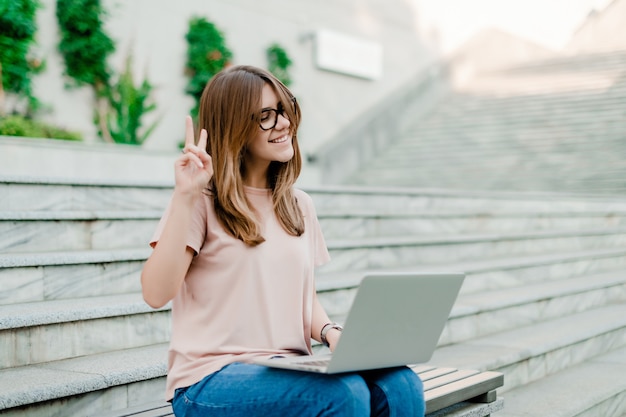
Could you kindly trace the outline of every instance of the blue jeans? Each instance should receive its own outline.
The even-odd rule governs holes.
[[[233,363],[189,387],[176,389],[172,405],[176,417],[244,416],[283,417],[293,416],[302,417],[324,416],[343,417],[391,416],[423,417],[425,412],[422,382],[413,371],[405,367],[345,374],[329,375],[277,369],[251,364]]]

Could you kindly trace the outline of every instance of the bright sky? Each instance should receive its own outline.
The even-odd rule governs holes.
[[[473,34],[487,27],[496,27],[557,50],[563,47],[574,32],[592,9],[601,10],[613,0],[414,0],[418,6],[419,20],[422,27],[434,28],[439,32],[440,45],[445,53],[456,48]]]

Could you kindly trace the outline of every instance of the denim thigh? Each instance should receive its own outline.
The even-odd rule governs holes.
[[[366,382],[370,390],[371,398],[371,415],[378,417],[398,417],[402,416],[411,417],[423,417],[425,414],[425,405],[423,388],[423,384],[421,380],[414,371],[407,367],[392,368],[362,372],[360,373]]]
[[[362,377],[356,374],[327,375],[270,368],[253,364],[233,363],[189,387],[176,390],[172,405],[176,417],[220,417],[225,416],[232,417],[247,416],[286,417],[290,416],[305,417],[321,416],[350,417],[366,417],[370,415],[370,394],[368,386]]]

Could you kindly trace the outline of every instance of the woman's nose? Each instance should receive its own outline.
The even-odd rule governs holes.
[[[281,130],[289,127],[290,126],[290,122],[288,118],[282,113],[281,113],[277,115],[277,120],[276,129]]]

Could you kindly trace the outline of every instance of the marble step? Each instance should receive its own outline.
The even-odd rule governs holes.
[[[603,354],[626,346],[626,303],[618,303],[582,312],[521,327],[455,344],[438,347],[429,363],[433,365],[467,368],[482,370],[491,370],[503,372],[505,380],[501,393],[527,384],[581,363]]]
[[[519,417],[536,416],[567,417],[623,417],[626,413],[626,349],[621,348],[541,379],[535,382],[510,390],[506,395],[506,407],[498,413],[498,417]]]
[[[0,254],[0,304],[7,304],[62,299],[131,293],[140,291],[139,275],[145,261],[151,252],[150,247],[143,249],[126,249],[102,251],[81,251],[25,254]]]
[[[120,294],[141,292],[139,277],[144,261],[152,250],[147,248],[134,250],[73,252],[50,254],[34,254],[28,255],[0,254],[0,305]],[[612,270],[626,266],[626,247],[579,250],[560,253],[544,253],[524,256],[516,255],[494,259],[480,257],[461,262],[438,265],[415,262],[403,267],[389,266],[385,270],[459,270],[472,275],[472,279],[465,282],[462,292],[473,292],[519,285],[540,280],[560,279],[565,277]],[[366,268],[317,272],[317,286],[322,290],[344,287],[351,288],[358,284]]]
[[[489,143],[483,142],[481,137],[467,137],[468,143],[458,144],[454,143],[438,144],[421,139],[414,144],[400,144],[379,155],[377,159],[371,162],[371,166],[363,167],[363,171],[382,167],[410,169],[429,167],[446,162],[447,166],[456,170],[462,167],[471,167],[481,160],[488,159],[495,164],[490,169],[500,167],[507,162],[524,160],[520,166],[534,166],[558,163],[557,168],[562,169],[568,169],[574,166],[590,166],[592,161],[597,163],[597,159],[606,159],[608,163],[618,156],[611,153],[624,151],[625,145],[616,141],[604,141],[600,144],[596,143],[583,145],[574,142],[555,144],[544,143],[537,146],[517,139],[503,140],[498,143]],[[589,160],[583,160],[579,158],[588,153]]]
[[[422,235],[460,234],[489,232],[512,233],[534,230],[576,230],[592,228],[617,227],[626,225],[626,211],[620,212],[616,211],[606,212],[595,211],[550,213],[540,212],[522,212],[450,211],[439,210],[435,211],[420,211],[388,214],[378,214],[356,211],[336,212],[332,214],[318,213],[325,239],[381,236]]]
[[[497,259],[485,259],[441,265],[421,265],[417,264],[406,267],[385,268],[381,271],[416,272],[440,272],[462,271],[467,275],[460,293],[465,294],[479,293],[485,291],[519,287],[532,284],[617,271],[623,271],[626,267],[626,248],[612,248],[560,253],[552,253],[528,256],[520,256]],[[376,273],[382,270],[366,269],[323,273],[316,273],[316,282],[318,291],[332,291],[340,289],[352,289],[358,286],[363,276],[368,273]]]
[[[570,230],[619,226],[626,224],[626,211],[601,211],[597,210],[553,212],[509,211],[494,212],[473,210],[397,210],[392,213],[379,213],[369,210],[345,210],[318,214],[325,239],[413,235],[431,235],[494,232],[506,233],[534,230]],[[147,245],[163,212],[155,211],[101,212],[69,211],[23,212],[0,212],[0,253],[23,253],[82,250],[99,250],[140,247]]]
[[[445,111],[438,111],[430,115],[428,119],[414,126],[410,131],[420,134],[436,131],[458,131],[479,129],[483,130],[499,130],[508,125],[513,131],[521,127],[544,127],[549,128],[571,126],[587,129],[590,125],[601,129],[613,125],[617,127],[619,121],[624,117],[622,108],[626,100],[626,94],[611,103],[605,98],[601,98],[597,103],[589,102],[582,106],[569,106],[567,102],[557,103],[541,108],[529,109],[523,112],[517,109],[525,109],[523,102],[517,107],[492,111],[480,109],[459,115],[451,114]]]
[[[474,146],[497,148],[503,144],[521,145],[527,148],[547,151],[574,146],[582,148],[589,148],[600,143],[608,146],[620,147],[619,138],[623,136],[624,127],[618,118],[601,121],[596,118],[593,122],[581,123],[568,123],[558,124],[551,120],[547,121],[538,120],[524,124],[520,123],[515,126],[510,126],[504,122],[479,124],[464,126],[451,123],[440,128],[433,126],[428,128],[405,131],[397,136],[396,146],[385,151],[393,152],[399,148],[404,148],[417,152],[420,146],[440,152],[448,151],[453,152],[457,149],[463,149],[471,152]]]
[[[169,201],[172,191],[172,184],[159,183],[155,184],[136,182],[108,181],[98,182],[94,180],[81,182],[77,179],[73,178],[64,181],[60,179],[51,180],[43,178],[9,177],[0,177],[0,193],[3,197],[0,201],[0,211],[90,211],[94,212],[109,211],[123,211],[136,210],[141,211],[156,210],[163,211]]]
[[[626,274],[623,269],[606,273],[532,284],[522,286],[460,295],[447,326],[438,344],[443,346],[472,340],[489,334],[502,332],[570,315],[608,305],[619,303],[626,304]]]
[[[588,135],[580,134],[580,138],[572,138],[569,132],[560,132],[555,135],[551,132],[519,132],[513,137],[504,137],[499,133],[493,140],[478,131],[466,132],[462,140],[445,134],[415,137],[411,142],[409,137],[402,140],[381,154],[372,163],[380,166],[381,160],[387,162],[392,161],[405,162],[411,157],[415,166],[430,162],[448,158],[449,160],[465,158],[470,161],[474,158],[511,156],[526,157],[533,156],[541,160],[545,159],[549,160],[557,156],[588,152],[597,157],[604,157],[609,152],[622,150],[625,146],[620,140],[623,136],[626,129],[621,132],[615,133],[613,138],[605,137],[600,143],[590,140]],[[539,141],[527,141],[522,137],[528,134],[538,135]],[[568,135],[567,141],[562,139],[561,135]]]
[[[164,210],[141,211],[132,210],[115,212],[105,211],[100,212],[84,211],[38,211],[16,212],[0,212],[0,253],[23,253],[82,250],[99,250],[140,247],[147,245]]]
[[[0,306],[0,369],[45,363],[76,357],[167,342],[170,335],[170,305],[154,310],[144,303],[140,293],[71,299],[7,305]]]
[[[323,272],[374,269],[423,265],[447,264],[484,258],[490,259],[537,254],[549,252],[561,252],[614,247],[618,247],[626,243],[626,230],[618,228],[570,231],[537,231],[503,234],[489,234],[429,237],[414,236],[381,238],[362,238],[354,240],[328,240],[328,246],[333,261],[319,268]]]
[[[516,116],[522,118],[526,117],[525,113],[537,117],[541,117],[542,112],[555,112],[560,111],[578,113],[587,110],[592,114],[596,112],[613,111],[626,101],[626,88],[623,84],[610,91],[573,92],[566,95],[553,94],[539,95],[516,95],[505,97],[486,97],[477,100],[473,96],[458,92],[448,95],[432,113],[432,118],[424,121],[426,123],[436,123],[444,119],[464,118],[475,115],[479,116],[493,114],[504,116]]]
[[[151,346],[86,356],[37,365],[0,370],[0,410],[5,409],[3,416],[24,416],[25,411],[37,416],[38,403],[49,410],[61,410],[64,406],[68,417],[74,409],[87,410],[92,406],[100,410],[110,409],[112,405],[124,407],[155,401],[163,396],[167,344],[160,344]],[[466,369],[496,369],[505,372],[505,387],[509,391],[548,375],[585,362],[611,350],[624,346],[626,331],[626,304],[601,308],[560,319],[547,321],[511,332],[507,332],[455,345],[438,348],[431,363],[440,366],[456,367],[458,363],[464,363]]]
[[[416,209],[485,210],[492,211],[505,210],[520,211],[525,210],[538,211],[585,210],[590,209],[611,210],[621,208],[626,210],[626,199],[619,197],[609,198],[591,193],[584,195],[568,193],[520,193],[484,191],[456,191],[391,187],[337,186],[305,187],[314,200],[318,212],[344,211],[350,208],[377,211],[381,210],[386,213]],[[92,181],[78,182],[74,179],[65,181],[18,177],[0,177],[0,212],[69,211],[91,212],[148,211],[163,211],[168,204],[172,191],[171,184],[148,184],[114,181],[99,183]]]
[[[610,94],[614,89],[616,94],[621,94],[623,83],[620,83],[621,73],[613,70],[604,72],[603,77],[583,73],[571,74],[562,74],[558,77],[543,77],[542,81],[537,81],[537,73],[529,77],[528,74],[516,75],[491,73],[487,76],[479,75],[458,86],[456,91],[471,94],[481,95],[487,98],[497,99],[515,97],[519,99],[527,99],[531,97],[541,99],[547,96],[568,97],[579,97],[581,90],[591,94],[601,94],[608,91]]]
[[[167,344],[156,344],[150,346],[91,355],[41,364],[0,370],[0,413],[5,417],[48,417],[52,416],[79,417],[98,414],[105,410],[118,409],[164,399],[167,350]]]
[[[503,95],[484,94],[480,95],[473,94],[458,90],[449,94],[445,98],[445,104],[440,111],[449,111],[455,115],[471,113],[476,111],[489,112],[496,112],[522,108],[532,110],[536,108],[544,108],[559,104],[565,103],[572,106],[577,105],[584,106],[588,103],[593,101],[600,104],[606,101],[610,103],[619,102],[626,96],[626,88],[624,83],[614,84],[613,89],[579,89],[560,93],[551,93],[539,94],[531,92],[525,94]]]
[[[445,120],[460,120],[465,121],[474,116],[479,120],[490,120],[504,118],[511,120],[545,119],[546,114],[565,118],[569,115],[574,114],[587,118],[591,115],[618,114],[619,109],[626,100],[626,88],[611,94],[587,94],[579,96],[559,97],[527,98],[513,101],[502,99],[494,99],[481,102],[476,102],[462,95],[448,96],[445,101],[430,114],[428,119],[415,126],[415,128],[422,124],[428,127],[435,126]]]
[[[618,117],[618,110],[626,101],[626,88],[622,86],[612,92],[595,92],[580,94],[574,94],[566,96],[550,95],[539,97],[532,97],[489,98],[481,102],[476,102],[466,95],[456,94],[449,96],[435,108],[428,119],[418,123],[413,123],[412,128],[417,130],[422,123],[429,127],[441,125],[444,120],[453,121],[457,120],[466,121],[475,115],[478,120],[492,120],[496,118],[506,118],[510,120],[529,120],[533,119],[546,120],[546,115],[553,115],[559,118],[566,118],[572,114],[578,115],[585,120],[591,120],[594,115]]]
[[[443,346],[463,342],[491,334],[505,331],[615,303],[626,303],[626,275],[623,270],[587,275],[582,276],[500,289],[483,291],[478,293],[460,293],[439,342],[439,346]],[[357,288],[346,288],[320,293],[320,301],[330,316],[338,322],[343,322],[356,293]],[[468,275],[465,280],[470,283],[472,276]]]
[[[424,173],[432,171],[434,175],[437,171],[441,172],[442,164],[450,167],[448,174],[461,174],[465,172],[496,172],[500,169],[508,167],[515,167],[517,171],[529,171],[542,167],[551,168],[551,175],[566,173],[576,174],[577,170],[586,170],[585,175],[596,172],[604,172],[611,167],[618,170],[622,169],[617,156],[624,153],[626,146],[622,144],[618,147],[612,147],[607,144],[598,145],[593,149],[579,149],[555,148],[544,151],[523,145],[517,147],[513,144],[504,142],[500,149],[483,149],[477,146],[467,152],[460,146],[451,151],[439,152],[435,150],[431,152],[423,147],[421,151],[413,151],[406,149],[397,149],[401,153],[394,155],[381,155],[377,161],[362,171],[376,172],[387,168],[398,171]],[[534,172],[535,177],[550,175],[543,172]],[[490,166],[481,166],[480,161],[490,161]],[[603,166],[598,166],[598,162],[604,162]],[[412,154],[417,156],[411,159]]]
[[[150,309],[143,301],[139,293],[132,294],[18,304],[0,306],[0,369],[46,362],[80,356],[165,342],[169,339],[169,306],[156,310]],[[622,270],[588,275],[578,277],[460,295],[456,303],[440,341],[441,345],[456,343],[493,333],[617,302],[626,302],[626,277]],[[357,287],[320,290],[320,300],[333,320],[342,322],[352,302]],[[467,282],[473,278],[469,274]]]
[[[541,163],[545,168],[532,167],[520,160],[511,160],[508,167],[500,166],[486,170],[478,166],[459,167],[459,171],[450,171],[443,175],[438,175],[436,168],[423,167],[419,169],[411,168],[404,169],[398,168],[370,170],[361,172],[347,180],[363,184],[383,186],[387,184],[410,186],[425,185],[429,184],[434,186],[455,189],[471,186],[478,190],[488,185],[492,189],[503,189],[527,191],[549,191],[554,188],[565,189],[572,192],[590,192],[601,193],[603,188],[617,187],[615,195],[621,194],[624,188],[626,173],[626,168],[611,168],[609,164],[602,168],[596,167],[589,170],[562,167],[557,163],[553,164]],[[516,172],[514,179],[508,176],[508,172]],[[537,174],[537,169],[543,173]]]
[[[443,173],[435,166],[427,166],[404,168],[395,167],[390,164],[388,169],[374,168],[362,171],[348,180],[356,184],[362,184],[370,186],[383,186],[388,183],[397,186],[414,187],[427,184],[441,188],[462,189],[471,185],[475,189],[480,190],[487,186],[491,189],[506,189],[519,192],[540,191],[548,192],[556,188],[574,193],[601,193],[603,188],[618,187],[613,195],[621,195],[624,188],[624,169],[607,165],[593,167],[589,169],[577,169],[573,167],[560,167],[558,163],[550,164],[546,162],[539,163],[546,168],[533,167],[531,163],[516,157],[507,158],[507,162],[501,161],[501,165],[486,169],[479,164],[463,167]],[[508,172],[515,172],[515,178],[510,178]]]
[[[401,236],[378,238],[361,238],[350,240],[328,240],[327,242],[333,261],[319,269],[320,273],[401,267],[448,265],[452,263],[515,257],[525,255],[616,248],[622,247],[626,241],[626,228],[613,228],[572,231],[541,231],[501,234],[453,235],[439,237]],[[139,288],[138,274],[151,250],[147,247],[143,249],[124,249],[104,251],[77,251],[23,254],[0,254],[0,304],[136,292]]]
[[[572,192],[587,193],[591,191],[599,193],[614,189],[614,195],[623,194],[626,169],[597,168],[590,171],[580,170],[567,175],[558,174],[558,166],[553,170],[557,176],[546,174],[535,175],[533,169],[516,167],[514,162],[509,168],[502,168],[486,171],[476,167],[456,172],[449,172],[444,175],[437,175],[436,169],[422,171],[416,170],[383,170],[379,173],[363,171],[358,177],[353,177],[350,181],[359,181],[363,184],[383,186],[387,184],[410,186],[424,185],[428,184],[442,188],[461,189],[469,184],[476,189],[502,189],[517,190],[523,192],[531,190],[536,191],[549,191],[554,188],[565,189]],[[512,171],[516,172],[516,179],[510,179],[506,174]]]
[[[348,207],[359,209],[366,208],[373,211],[388,213],[398,209],[407,210],[425,209],[434,210],[482,210],[493,212],[504,210],[509,211],[535,211],[547,212],[596,210],[619,210],[626,209],[626,199],[620,195],[612,196],[589,193],[521,192],[489,191],[461,189],[457,190],[435,189],[425,189],[389,186],[369,186],[356,185],[352,186],[328,186],[306,189],[313,199],[318,213],[326,213],[336,211],[343,211]]]
[[[519,166],[536,166],[542,164],[552,164],[559,163],[558,167],[569,168],[576,166],[590,166],[599,159],[607,162],[617,162],[617,155],[613,153],[623,151],[626,147],[620,140],[626,132],[626,127],[617,139],[598,142],[591,142],[586,136],[587,143],[567,142],[551,136],[554,141],[546,140],[539,144],[532,143],[519,138],[502,138],[498,141],[488,141],[477,132],[466,135],[463,142],[447,142],[438,143],[430,141],[428,137],[421,138],[413,143],[401,143],[378,156],[371,164],[372,168],[379,168],[383,166],[396,166],[403,169],[427,167],[432,168],[443,161],[447,161],[449,168],[455,170],[475,166],[478,161],[489,159],[493,166],[486,167],[490,169],[501,167],[510,162],[523,160],[524,164]],[[551,133],[545,132],[538,135],[547,137]],[[521,137],[527,132],[520,132]],[[583,160],[584,155],[589,159]],[[365,168],[370,169],[368,164]]]

